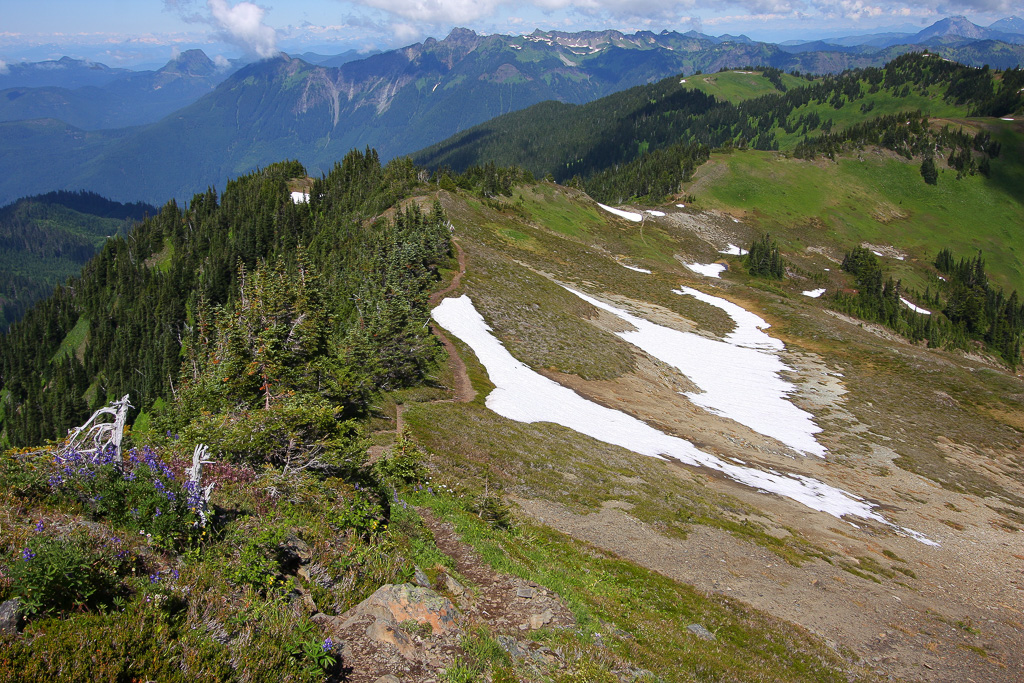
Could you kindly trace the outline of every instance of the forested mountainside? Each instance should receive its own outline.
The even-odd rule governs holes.
[[[514,165],[570,183],[611,204],[661,202],[682,192],[687,203],[709,199],[699,194],[718,187],[727,198],[718,206],[736,210],[739,197],[764,227],[797,248],[808,224],[836,232],[847,258],[842,267],[855,275],[857,289],[852,295],[833,290],[825,299],[839,310],[882,323],[912,339],[938,346],[963,348],[982,343],[1012,366],[1019,364],[1024,312],[1016,292],[1024,283],[1020,260],[1006,257],[999,244],[1024,217],[1024,166],[1019,155],[1024,137],[1000,119],[1024,110],[1024,70],[993,72],[954,64],[923,53],[901,56],[881,69],[867,68],[796,86],[777,70],[720,74],[703,78],[669,79],[655,85],[635,88],[580,107],[548,103],[492,121],[415,155],[415,160],[434,168],[440,183],[452,186],[446,175],[484,162]],[[937,192],[881,182],[852,191],[866,176],[891,177],[899,161],[849,177],[837,169],[835,183],[844,188],[822,203],[813,187],[833,185],[830,170],[753,169],[758,152],[781,149],[789,156],[806,161],[821,157],[837,162],[858,150],[883,149],[914,165],[909,172],[922,185],[937,186],[943,168],[943,193],[959,182],[954,210],[936,206]],[[927,280],[885,269],[870,250],[849,251],[866,222],[874,238],[894,239],[893,231],[912,233],[942,274]],[[700,167],[711,158],[715,149],[730,173],[710,172],[712,187],[702,182]],[[731,173],[740,170],[760,175],[765,195]],[[901,296],[926,304],[936,315],[921,316],[900,303]],[[866,201],[897,209],[881,209],[866,221],[860,205]],[[985,269],[986,258],[996,262],[1000,284],[991,284]],[[862,195],[836,212],[828,201],[846,202],[845,193]],[[785,210],[770,216],[780,197],[792,197]],[[981,228],[970,217],[987,216]],[[958,267],[954,269],[951,249],[957,253]],[[767,84],[777,92],[762,95]]]
[[[955,131],[933,131],[924,117],[1008,116],[1024,109],[1024,71],[1018,68],[1000,72],[948,62],[930,53],[913,53],[895,59],[881,68],[868,67],[796,85],[777,69],[758,69],[756,74],[731,72],[667,79],[579,106],[548,102],[489,121],[412,155],[416,163],[432,168],[461,170],[488,162],[523,167],[538,176],[549,174],[562,183],[577,177],[589,194],[614,203],[641,197],[657,200],[675,191],[707,157],[712,148],[730,147],[788,151],[797,155],[829,154],[846,145],[879,144],[912,156],[931,155],[930,147],[946,152],[973,147],[975,140],[958,137]],[[773,93],[748,83],[755,80],[772,85]],[[901,125],[909,117],[919,122],[915,127]]]
[[[135,222],[156,213],[156,209],[143,203],[123,204],[108,200],[93,193],[60,191],[21,199],[10,205],[0,208],[0,330],[6,330],[11,323],[21,318],[34,303],[49,296],[56,285],[77,274],[109,236],[127,234]]]
[[[0,178],[0,202],[47,189],[89,189],[122,201],[146,200],[157,204],[172,196],[182,201],[218,182],[284,158],[296,158],[315,175],[325,171],[351,148],[374,147],[384,160],[409,153],[489,119],[545,101],[583,103],[635,85],[650,83],[671,75],[756,65],[814,73],[832,73],[855,67],[879,66],[913,46],[902,46],[871,53],[816,52],[788,53],[771,44],[715,39],[698,33],[644,32],[628,35],[613,31],[572,34],[539,31],[527,36],[480,35],[458,28],[443,40],[424,42],[333,67],[317,66],[284,55],[243,67],[203,98],[155,123],[135,129],[86,130],[59,119],[7,121],[0,125],[0,156],[23,171]],[[998,43],[983,55],[975,44],[940,46],[943,57],[1006,67],[1022,63],[1024,46]],[[9,103],[14,116],[23,97]]]
[[[382,167],[374,152],[352,152],[325,177],[313,182],[308,203],[294,204],[285,182],[306,175],[299,163],[280,163],[230,182],[221,196],[211,191],[196,196],[186,209],[171,201],[129,234],[112,238],[82,272],[10,328],[1,346],[4,438],[15,444],[30,444],[62,434],[115,395],[131,394],[134,406],[146,411],[178,390],[183,352],[194,366],[196,391],[230,368],[231,380],[208,385],[228,404],[286,394],[295,384],[308,382],[349,410],[361,411],[370,387],[397,386],[422,376],[422,366],[435,350],[422,324],[431,269],[447,255],[447,229],[438,213],[411,207],[389,222],[372,220],[406,194],[416,180],[415,168],[403,160]],[[257,344],[237,357],[212,356],[216,343],[230,343],[213,333],[255,297],[272,300],[277,308],[255,312],[238,344]],[[276,354],[277,370],[245,371],[247,363],[267,364],[257,353]],[[263,338],[259,326],[272,318],[278,339]],[[288,336],[302,333],[301,344]],[[242,397],[260,385],[264,390]]]

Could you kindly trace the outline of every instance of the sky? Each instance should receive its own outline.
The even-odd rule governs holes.
[[[569,31],[615,29],[630,33],[639,30],[697,30],[711,35],[744,34],[758,40],[810,39],[871,32],[877,29],[918,30],[946,16],[964,15],[981,26],[1021,11],[1016,0],[708,0],[414,0],[180,0],[34,0],[24,4],[6,0],[0,12],[0,63],[22,60],[38,61],[66,55],[121,66],[165,62],[178,51],[198,46],[211,55],[265,57],[278,52],[336,54],[349,50],[391,49],[433,37],[441,39],[455,27],[466,27],[481,33],[524,34],[536,29]]]

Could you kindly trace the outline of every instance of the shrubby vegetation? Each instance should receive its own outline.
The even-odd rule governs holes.
[[[185,211],[172,202],[126,237],[111,240],[79,277],[13,327],[3,344],[4,434],[11,442],[35,445],[84,420],[90,409],[123,392],[142,408],[128,441],[137,445],[120,460],[109,450],[93,455],[10,451],[0,459],[0,504],[18,512],[19,523],[0,529],[0,600],[18,597],[26,623],[23,637],[4,637],[2,670],[30,678],[63,669],[67,679],[270,680],[312,681],[340,675],[340,660],[307,606],[339,615],[382,584],[409,580],[417,554],[429,546],[402,497],[424,478],[421,450],[404,438],[370,464],[364,430],[372,399],[384,392],[423,384],[436,363],[438,348],[428,330],[428,297],[450,255],[448,222],[438,203],[424,210],[414,201],[381,215],[416,187],[415,169],[402,160],[381,167],[374,152],[353,152],[328,175],[311,183],[309,203],[293,203],[288,183],[305,181],[302,166],[288,161],[231,182],[219,199],[212,190],[196,196]],[[184,476],[195,444],[207,443],[213,463],[203,469],[203,484],[215,485],[208,516],[200,516],[200,490]],[[88,330],[66,354],[67,337],[85,321]],[[94,655],[80,662],[84,637]]]

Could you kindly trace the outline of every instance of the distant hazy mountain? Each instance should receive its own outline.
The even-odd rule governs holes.
[[[882,49],[900,45],[912,45],[933,46],[949,44],[963,44],[973,41],[992,40],[1015,44],[1024,43],[1024,20],[1017,17],[1010,17],[995,22],[988,27],[981,27],[971,22],[961,15],[940,20],[916,33],[893,31],[864,34],[810,41],[787,41],[779,46],[784,50],[795,53],[827,49],[831,46],[846,48],[856,48],[864,52],[874,49]]]
[[[380,53],[379,49],[365,52],[351,49],[342,53],[334,55],[326,55],[313,52],[307,52],[299,54],[290,54],[291,57],[300,59],[311,64],[322,66],[337,67],[353,61],[361,60]]]
[[[989,25],[990,30],[1006,33],[1017,34],[1024,34],[1024,19],[1016,16],[1012,16],[996,21]]]
[[[99,63],[73,59],[67,56],[60,59],[37,62],[8,62],[6,71],[0,74],[0,89],[15,87],[50,87],[73,88],[88,86],[103,86],[131,72],[126,69],[112,68]]]
[[[178,55],[159,70],[138,72],[110,69],[102,65],[83,67],[83,63],[65,59],[51,64],[66,64],[57,71],[66,70],[63,80],[70,83],[100,79],[90,73],[94,70],[110,78],[103,83],[69,87],[24,85],[0,90],[0,121],[13,121],[52,118],[85,130],[134,126],[151,123],[191,103],[212,90],[230,73],[230,69],[216,65],[200,50],[189,50]],[[36,65],[15,65],[23,68],[19,78],[27,82],[46,82],[51,71]]]

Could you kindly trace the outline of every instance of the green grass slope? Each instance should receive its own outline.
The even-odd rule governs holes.
[[[964,257],[981,251],[996,282],[1008,290],[1024,290],[1024,249],[1018,229],[1024,222],[1024,141],[1019,125],[1007,122],[974,121],[976,125],[992,127],[1005,145],[1003,154],[992,162],[992,178],[977,175],[956,179],[956,171],[943,167],[936,186],[922,182],[918,164],[888,152],[872,151],[841,156],[835,161],[805,161],[770,152],[747,151],[742,153],[717,154],[696,172],[693,181],[683,184],[682,191],[697,196],[699,205],[743,216],[745,222],[780,239],[786,249],[796,253],[811,245],[829,245],[837,254],[863,242],[895,246],[919,262],[930,263],[944,247]],[[928,283],[907,264],[894,262],[894,272],[922,290]]]

